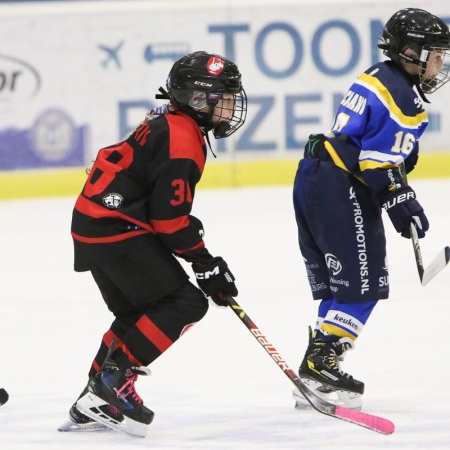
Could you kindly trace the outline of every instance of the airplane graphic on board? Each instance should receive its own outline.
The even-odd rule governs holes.
[[[99,44],[98,46],[99,48],[107,53],[107,57],[101,63],[101,65],[105,68],[109,66],[110,62],[115,63],[118,69],[122,68],[118,53],[119,53],[119,51],[122,47],[124,43],[123,39],[115,47],[107,47],[109,46]]]

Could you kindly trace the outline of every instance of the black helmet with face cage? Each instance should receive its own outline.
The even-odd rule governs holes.
[[[401,61],[416,64],[421,67],[423,75],[426,73],[426,64],[431,52],[441,52],[443,57],[448,55],[450,47],[450,33],[449,28],[445,22],[441,19],[424,10],[415,8],[406,8],[397,12],[389,19],[384,28],[382,36],[382,42],[377,46],[383,50],[385,55],[398,63]],[[432,80],[426,80],[419,75],[420,86],[424,92],[431,93],[435,91],[449,80],[449,66],[444,62],[440,71]],[[417,54],[417,58],[412,57],[404,53],[407,48],[411,48]]]
[[[216,139],[229,136],[242,126],[246,118],[247,106],[247,98],[241,82],[241,75],[236,65],[231,61],[219,55],[200,51],[186,55],[175,62],[168,76],[166,85],[169,98],[174,105],[194,118],[199,125],[206,131],[212,131]],[[218,121],[217,111],[214,117],[214,110],[219,100],[223,98],[224,93],[232,106],[232,110],[223,111],[224,118]]]

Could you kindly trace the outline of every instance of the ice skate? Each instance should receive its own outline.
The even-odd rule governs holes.
[[[338,338],[337,336],[325,335],[319,331],[313,340],[310,328],[310,338],[309,345],[299,369],[299,375],[301,379],[307,387],[325,400],[332,403],[354,409],[360,410],[362,405],[362,401],[361,397],[364,392],[364,383],[355,379],[350,375],[341,370],[339,362],[343,360],[343,353],[349,349],[354,347],[353,341],[348,338]],[[294,390],[293,396],[296,401],[296,409],[302,409],[311,407],[298,390]]]
[[[77,407],[76,402],[72,406],[69,411],[69,419],[60,426],[58,427],[58,431],[65,432],[80,432],[103,431],[109,431],[112,429],[105,425],[100,423],[81,413]],[[112,409],[111,408],[110,414],[116,413],[116,419],[119,421],[123,420],[123,415],[121,418],[121,413]],[[89,391],[87,385],[78,398],[77,401],[82,397]]]
[[[58,431],[65,432],[88,432],[109,431],[112,429],[101,423],[99,423],[83,414],[79,411],[75,402],[72,406],[69,412],[69,419],[58,427]]]
[[[76,406],[81,413],[101,424],[125,434],[141,437],[145,437],[147,433],[147,426],[152,422],[154,415],[152,411],[144,406],[143,401],[136,392],[134,385],[138,375],[149,375],[150,371],[145,367],[133,367],[129,369],[123,369],[108,355],[101,369],[89,382],[87,392],[77,401]]]

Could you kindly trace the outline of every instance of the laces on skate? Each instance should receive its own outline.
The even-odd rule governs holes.
[[[135,388],[135,383],[138,377],[136,374],[134,375],[129,376],[126,382],[117,392],[117,398],[122,399],[127,398],[125,397],[131,396],[134,401],[140,404],[144,404],[142,399],[138,394]]]

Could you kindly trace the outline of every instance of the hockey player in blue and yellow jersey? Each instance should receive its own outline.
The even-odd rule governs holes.
[[[449,80],[447,57],[450,46],[450,34],[448,26],[439,18],[421,9],[407,8],[396,12],[386,24],[379,47],[389,59],[373,66],[360,75],[350,88],[338,108],[332,130],[324,134],[311,135],[296,174],[293,195],[300,249],[305,262],[309,283],[314,299],[320,301],[315,329],[311,331],[309,345],[299,370],[300,377],[320,395],[354,408],[360,408],[365,385],[340,369],[339,363],[344,352],[353,346],[378,300],[388,298],[389,290],[385,234],[382,221],[382,208],[386,210],[395,228],[403,237],[410,238],[410,223],[414,224],[420,237],[424,237],[429,225],[423,209],[417,200],[414,190],[406,184],[403,168],[410,172],[418,161],[419,141],[429,122],[422,102],[428,102],[425,95],[433,93]],[[294,391],[294,396],[300,408],[302,396]]]

